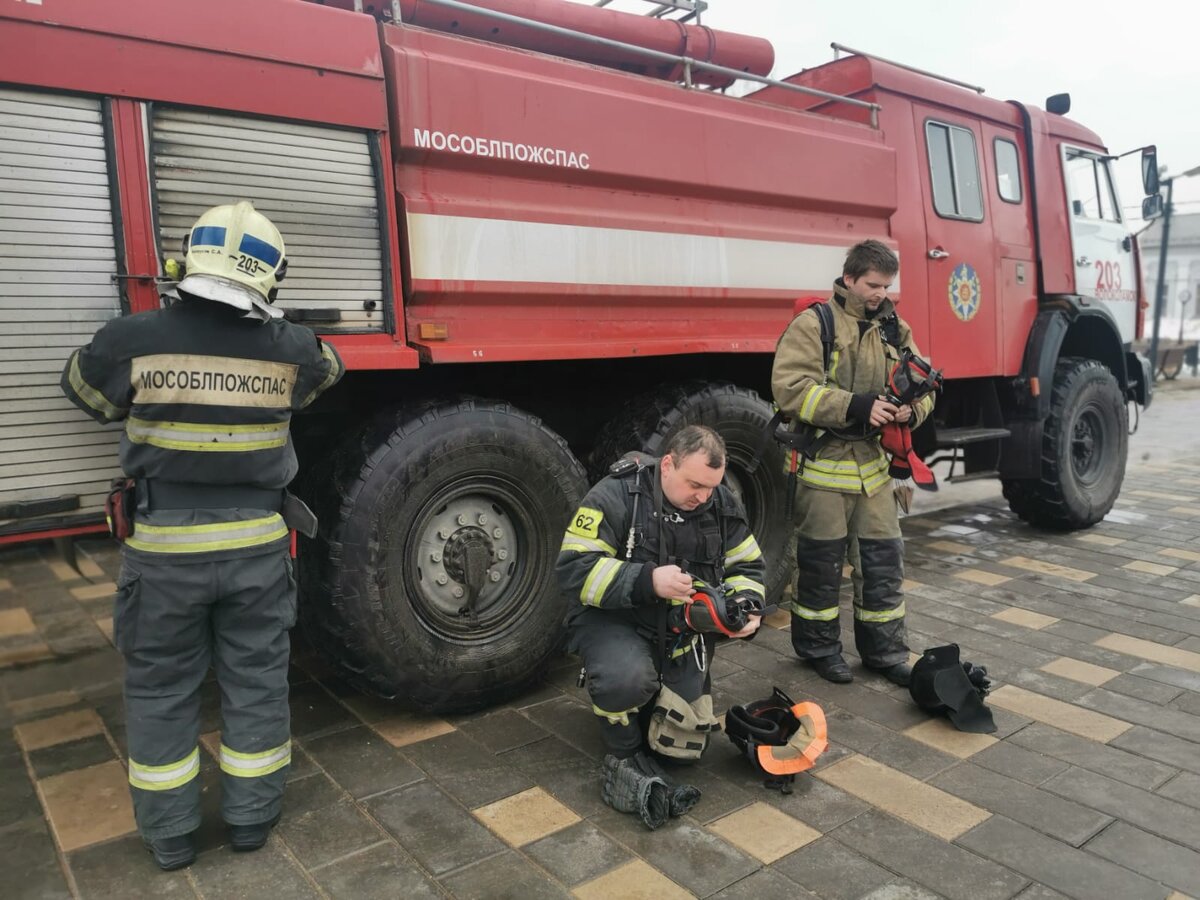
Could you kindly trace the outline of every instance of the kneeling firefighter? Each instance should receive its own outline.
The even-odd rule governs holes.
[[[284,490],[298,471],[289,420],[341,377],[344,368],[335,350],[302,326],[286,322],[272,301],[287,264],[282,236],[269,220],[245,201],[207,210],[185,237],[186,274],[178,284],[179,300],[162,309],[113,319],[67,361],[61,386],[71,401],[100,422],[125,422],[119,455],[123,472],[107,504],[114,536],[123,541],[123,562],[114,609],[114,641],[124,657],[129,779],[138,829],[161,869],[176,869],[194,862],[201,816],[200,761],[200,687],[212,665],[223,697],[221,741],[222,813],[234,851],[259,849],[279,816],[290,753],[288,690],[289,629],[296,620],[296,587],[289,550],[289,527],[312,534],[316,523],[311,511]]]
[[[565,533],[557,566],[559,580],[568,602],[569,650],[582,656],[587,688],[600,721],[605,750],[602,797],[618,811],[636,813],[651,830],[690,809],[701,796],[697,788],[672,782],[653,754],[684,762],[698,759],[707,746],[710,733],[721,727],[712,707],[708,661],[718,638],[747,638],[756,631],[765,611],[764,562],[740,503],[722,483],[727,455],[721,437],[707,427],[687,426],[672,438],[660,460],[631,455],[618,462],[585,498]]]

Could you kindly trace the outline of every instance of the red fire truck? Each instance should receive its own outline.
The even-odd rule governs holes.
[[[684,422],[713,424],[730,444],[729,481],[747,504],[778,597],[791,572],[782,452],[771,445],[763,465],[751,465],[768,419],[770,357],[799,295],[827,295],[848,246],[869,235],[889,241],[903,261],[896,296],[922,347],[948,377],[935,419],[915,435],[920,451],[953,458],[956,477],[1000,476],[1011,507],[1031,523],[1054,528],[1086,528],[1107,514],[1121,486],[1127,451],[1127,402],[1149,402],[1147,367],[1128,349],[1143,327],[1137,250],[1116,198],[1107,151],[1097,135],[1066,117],[1061,95],[1042,108],[991,99],[957,83],[860,53],[772,82],[770,44],[686,22],[551,0],[326,0],[122,0],[7,0],[0,16],[0,542],[94,532],[120,431],[100,428],[69,406],[57,387],[62,363],[106,318],[156,308],[184,232],[206,207],[249,198],[284,232],[291,264],[279,303],[338,347],[350,372],[316,412],[293,423],[302,471],[297,487],[321,516],[320,538],[301,545],[304,621],[310,636],[357,686],[428,709],[477,707],[529,684],[560,644],[562,605],[552,572],[563,526],[587,487],[623,450],[654,450]],[[741,74],[759,89],[738,98],[721,91]]]

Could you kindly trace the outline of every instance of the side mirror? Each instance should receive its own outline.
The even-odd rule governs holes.
[[[1045,106],[1047,112],[1057,115],[1065,115],[1070,111],[1071,105],[1071,98],[1069,93],[1060,93],[1048,97]]]
[[[1143,148],[1141,162],[1142,179],[1145,195],[1158,195],[1160,188],[1156,146],[1151,145]]]
[[[1148,221],[1160,217],[1164,214],[1164,200],[1161,194],[1157,193],[1145,197],[1142,203],[1142,218]]]

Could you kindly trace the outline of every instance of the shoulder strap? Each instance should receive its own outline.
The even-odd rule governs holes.
[[[819,322],[823,356],[823,369],[826,383],[828,380],[834,342],[834,328],[833,313],[827,301],[812,305]]]

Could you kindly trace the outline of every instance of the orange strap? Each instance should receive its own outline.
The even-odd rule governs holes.
[[[759,745],[757,749],[758,763],[764,771],[775,775],[796,774],[812,768],[818,756],[828,748],[827,723],[823,711],[817,704],[806,701],[794,705],[790,711],[801,721],[801,727],[786,746]],[[808,743],[801,748],[797,742],[804,736],[808,736]],[[804,721],[807,717],[810,728],[805,728]],[[784,751],[786,755],[780,755],[779,751]]]

